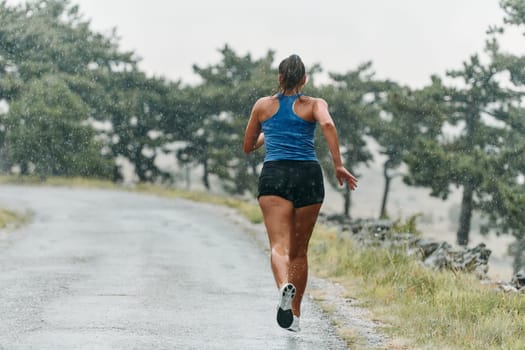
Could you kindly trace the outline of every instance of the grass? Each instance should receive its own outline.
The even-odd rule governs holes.
[[[140,184],[134,187],[134,191],[138,192],[158,195],[164,197],[181,198],[194,201],[219,205],[223,205],[237,210],[242,215],[248,219],[253,223],[262,223],[262,215],[259,208],[252,203],[231,197],[219,196],[208,194],[210,193],[183,190],[177,189],[168,189],[157,185],[147,184]]]
[[[9,210],[1,208],[0,209],[0,230],[2,230],[8,228],[15,228],[21,225],[29,219],[29,215],[26,215],[22,214]]]
[[[514,350],[525,349],[525,296],[521,294],[507,294],[493,290],[492,286],[483,285],[472,275],[446,271],[438,272],[429,270],[412,257],[408,256],[401,250],[381,248],[358,248],[353,241],[338,234],[336,230],[317,225],[311,241],[309,256],[311,271],[316,275],[337,281],[345,286],[350,294],[358,298],[361,305],[368,307],[385,325],[385,331],[412,348],[423,349],[503,349]],[[237,199],[210,195],[206,193],[169,189],[155,185],[140,185],[129,187],[118,186],[109,182],[80,179],[48,179],[44,183],[50,185],[121,189],[173,198],[183,198],[196,201],[224,205],[236,209],[254,223],[260,223],[262,219],[259,208],[254,204]],[[0,177],[0,183],[43,183],[39,179],[23,179]],[[401,232],[414,223],[407,220],[406,224],[398,223]],[[405,348],[404,344],[394,348]]]
[[[231,197],[212,195],[206,192],[191,191],[169,188],[164,186],[144,183],[130,186],[122,186],[107,180],[80,178],[55,177],[43,179],[38,177],[0,176],[0,184],[40,185],[83,188],[103,189],[122,190],[160,196],[170,198],[181,198],[189,200],[226,206],[234,209],[254,223],[262,223],[262,216],[258,207],[245,201]]]
[[[311,266],[314,272],[322,277],[335,279],[342,283],[380,319],[388,325],[385,330],[395,337],[409,340],[411,346],[422,349],[525,349],[525,296],[518,294],[506,294],[495,290],[490,286],[483,285],[473,275],[446,271],[438,272],[429,270],[417,261],[415,257],[407,256],[402,249],[370,248],[357,248],[354,242],[349,239],[340,237],[336,231],[318,228],[312,239],[310,251]]]

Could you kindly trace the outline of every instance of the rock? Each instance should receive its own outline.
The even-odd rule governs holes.
[[[509,284],[503,283],[502,282],[499,286],[501,290],[503,290],[505,292],[518,292],[518,289],[515,287]]]
[[[472,272],[481,279],[485,279],[488,271],[488,262],[491,252],[483,243],[473,248],[456,247],[446,242],[442,242],[436,245],[434,244],[428,243],[422,247],[427,247],[427,251],[434,249],[432,253],[425,258],[423,258],[425,265],[435,269],[449,269],[455,271],[461,271]]]
[[[520,270],[514,275],[511,281],[512,285],[516,287],[517,289],[521,289],[525,287],[525,272],[524,270]]]
[[[463,271],[473,273],[480,279],[486,279],[488,270],[488,261],[491,254],[491,250],[487,249],[486,245],[482,243],[472,248],[454,246],[444,241],[438,242],[425,238],[419,237],[409,232],[403,233],[396,233],[392,232],[393,221],[387,220],[380,220],[368,219],[350,220],[348,217],[340,216],[329,216],[324,219],[331,223],[336,223],[341,229],[341,234],[347,237],[350,237],[364,246],[368,246],[399,247],[403,249],[407,249],[407,254],[412,254],[416,253],[427,267],[438,270],[445,269],[449,269],[455,271]],[[522,278],[523,284],[525,284],[525,280]],[[525,272],[522,277],[525,278]]]
[[[434,241],[427,239],[423,238],[419,238],[414,241],[413,246],[414,247],[420,250],[422,254],[422,258],[425,259],[431,255],[439,246],[440,244]]]
[[[375,238],[378,238],[382,240],[385,238],[385,234],[390,231],[393,224],[390,220],[358,220],[349,224],[351,231],[355,234],[366,234],[370,235]]]
[[[520,270],[513,276],[510,282],[499,282],[498,285],[499,290],[501,290],[505,292],[518,292],[525,293],[525,272],[524,270]]]
[[[451,268],[451,260],[449,257],[448,253],[451,247],[447,242],[441,242],[432,253],[428,257],[423,260],[425,265],[429,267],[434,269],[438,269]]]

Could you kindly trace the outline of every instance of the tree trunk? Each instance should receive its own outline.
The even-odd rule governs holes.
[[[5,143],[6,142],[2,140],[1,142],[0,140],[0,171],[3,172],[8,172],[7,157],[7,147]]]
[[[121,173],[121,168],[115,164],[113,166],[112,177],[112,181],[114,182],[118,182],[124,179]]]
[[[254,161],[252,161],[250,162],[252,173],[253,175],[258,178],[259,177],[259,173],[257,169],[257,167],[258,163]]]
[[[344,199],[344,216],[350,218],[350,212],[349,212],[351,205],[351,193],[350,188],[347,183],[345,186]]]
[[[133,158],[131,159],[130,159],[133,163],[135,167],[135,173],[137,176],[139,180],[139,182],[146,182],[147,180],[142,154],[142,149],[143,149],[142,145],[138,145],[135,150],[133,154]]]
[[[208,191],[210,189],[209,178],[208,161],[206,160],[204,160],[202,164],[203,164],[203,175],[202,180],[205,187]]]
[[[191,172],[189,164],[186,164],[184,167],[185,178],[186,188],[188,190],[190,190],[191,186]]]
[[[380,214],[379,218],[386,218],[387,216],[386,206],[389,192],[390,188],[390,184],[392,179],[393,178],[388,175],[388,162],[385,162],[384,166],[383,167],[383,174],[385,181],[385,185],[382,200]]]
[[[513,266],[514,274],[515,274],[520,271],[520,270],[525,271],[525,238],[520,238],[516,243],[516,247],[514,250],[514,259]]]
[[[473,204],[473,187],[469,184],[465,184],[463,190],[463,194],[461,208],[459,223],[459,227],[457,233],[457,243],[462,246],[468,245],[469,241],[469,236],[471,220],[472,216]]]
[[[28,167],[26,162],[24,162],[20,164],[20,175],[29,175],[29,172]]]

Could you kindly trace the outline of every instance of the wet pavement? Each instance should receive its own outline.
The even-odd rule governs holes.
[[[276,288],[271,274],[268,257],[242,227],[224,217],[224,212],[210,205],[117,191],[90,190],[44,187],[9,186],[1,185],[0,190],[0,206],[22,211],[31,210],[34,214],[32,223],[14,232],[0,234],[0,349],[53,349],[274,349],[346,349],[344,343],[336,337],[329,321],[309,299],[305,298],[301,322],[302,332],[297,334],[280,329],[275,322]]]

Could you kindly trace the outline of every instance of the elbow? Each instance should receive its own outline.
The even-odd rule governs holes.
[[[329,121],[325,121],[321,123],[320,122],[320,127],[321,127],[323,131],[330,130],[335,130],[335,125],[333,121],[331,120],[327,120]]]
[[[245,143],[243,146],[243,151],[246,155],[252,152],[253,151],[253,147],[249,148],[251,147],[248,147]]]

